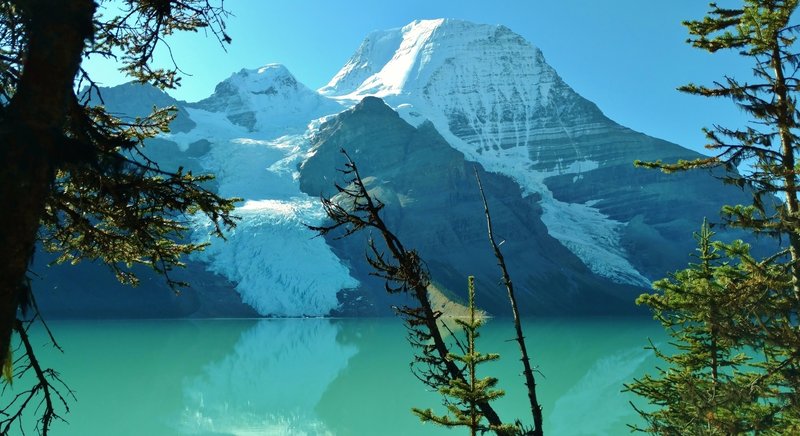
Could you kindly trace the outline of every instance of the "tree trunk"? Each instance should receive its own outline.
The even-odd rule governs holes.
[[[790,216],[789,220],[794,221],[800,211],[798,204],[795,168],[795,162],[793,138],[790,128],[794,123],[794,112],[787,94],[788,88],[783,69],[783,61],[781,57],[779,37],[776,33],[771,60],[772,66],[775,76],[774,88],[777,99],[778,112],[777,117],[777,125],[780,139],[782,156],[781,169],[785,171],[783,179],[786,198],[786,207]],[[795,299],[800,302],[800,237],[793,229],[789,234],[792,282]]]
[[[542,409],[541,405],[538,401],[536,390],[536,383],[529,357],[521,324],[519,312],[512,281],[509,274],[501,251],[495,240],[491,216],[482,183],[476,167],[474,169],[475,175],[483,205],[487,224],[487,234],[495,256],[502,273],[502,280],[506,288],[512,311],[516,338],[521,355],[521,360],[523,364],[523,373],[527,390],[532,416],[534,423],[533,436],[543,436],[543,422]]]
[[[54,171],[62,157],[70,153],[61,146],[69,107],[74,96],[73,82],[79,67],[85,43],[93,34],[92,19],[96,6],[92,0],[53,1],[47,0],[17,0],[16,5],[25,20],[28,45],[21,77],[16,90],[0,123],[0,204],[3,208],[0,221],[0,251],[3,255],[0,261],[0,362],[5,362],[21,295],[29,290],[26,284],[26,274],[34,249],[40,218],[54,179]]]

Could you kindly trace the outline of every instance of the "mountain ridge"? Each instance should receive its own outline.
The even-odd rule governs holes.
[[[211,188],[221,195],[245,198],[236,211],[244,217],[240,227],[227,235],[229,243],[208,239],[204,221],[193,222],[193,239],[212,244],[190,260],[229,280],[243,301],[265,316],[371,315],[388,313],[390,302],[363,266],[363,238],[345,242],[313,237],[303,224],[320,224],[325,218],[315,196],[332,193],[339,146],[345,148],[368,169],[392,222],[422,251],[451,296],[463,297],[463,277],[475,274],[481,288],[490,289],[488,307],[497,314],[503,299],[487,248],[481,211],[474,202],[477,192],[464,172],[469,164],[478,166],[497,200],[498,221],[507,221],[501,232],[523,290],[523,311],[545,315],[631,313],[634,299],[651,281],[685,264],[694,244],[690,236],[704,216],[717,216],[721,200],[745,199],[747,194],[719,185],[703,172],[669,175],[633,168],[632,160],[690,158],[699,154],[619,125],[569,87],[546,61],[540,50],[506,27],[440,19],[415,21],[402,28],[371,33],[329,83],[315,92],[296,80],[284,65],[270,63],[259,69],[243,69],[221,82],[210,96],[192,104],[165,97],[186,118],[181,127],[149,141],[145,152],[157,154],[159,161],[219,176]],[[125,84],[108,106],[122,111],[142,110],[124,96],[139,91]],[[446,242],[460,248],[448,253]]]

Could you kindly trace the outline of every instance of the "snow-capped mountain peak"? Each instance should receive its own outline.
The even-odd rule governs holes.
[[[256,69],[243,69],[231,76],[227,81],[241,90],[255,94],[274,95],[281,93],[297,91],[300,86],[295,78],[283,64],[268,64]]]
[[[414,81],[428,59],[423,52],[433,34],[445,21],[443,18],[434,20],[417,20],[401,28],[380,32],[374,32],[366,38],[355,54],[326,87],[320,90],[323,94],[338,95],[354,91],[359,95],[369,94],[383,97],[384,96],[402,93],[407,82]]]
[[[462,87],[468,87],[474,79],[480,82],[482,88],[492,89],[510,80],[509,72],[513,72],[518,81],[534,83],[540,85],[536,93],[546,96],[552,83],[561,81],[557,74],[545,63],[541,51],[505,26],[481,24],[452,19],[415,20],[404,27],[370,34],[347,63],[320,92],[324,95],[356,98],[368,95],[383,97],[423,92],[430,87],[441,86],[443,81],[452,84],[457,80]]]
[[[716,216],[720,202],[748,196],[740,191],[724,191],[698,173],[669,176],[633,168],[633,159],[670,160],[696,157],[692,152],[620,126],[569,87],[546,62],[540,50],[506,27],[446,19],[415,21],[401,28],[371,33],[328,85],[316,92],[303,85],[281,64],[238,71],[218,85],[211,97],[187,105],[163,95],[158,101],[179,106],[181,125],[147,145],[160,161],[218,175],[211,187],[224,197],[241,197],[247,201],[234,212],[243,219],[224,244],[216,240],[194,259],[234,283],[243,301],[263,315],[377,314],[390,303],[363,260],[365,239],[313,238],[305,224],[320,225],[326,217],[316,196],[333,191],[343,159],[338,150],[345,147],[358,162],[376,195],[388,205],[384,213],[429,263],[437,283],[457,295],[465,276],[472,273],[487,291],[496,283],[496,268],[485,246],[485,226],[471,172],[479,170],[495,214],[497,235],[508,239],[509,265],[525,290],[520,293],[526,311],[547,314],[609,313],[630,310],[633,299],[652,278],[685,265],[685,254],[693,249],[690,233],[704,216]],[[149,111],[155,91],[134,99],[135,86],[107,91],[121,103],[112,111],[133,116]],[[490,312],[506,304],[501,292],[488,291],[483,304]],[[209,221],[193,221],[196,242],[208,242]]]
[[[322,96],[299,82],[284,65],[272,63],[256,69],[243,69],[218,84],[211,96],[192,105],[193,107],[207,111],[225,113],[230,121],[251,131],[274,132],[291,132],[304,130],[310,118],[322,116],[340,111],[342,107],[334,101]]]
[[[608,147],[578,147],[583,138],[598,135],[612,137],[621,127],[606,118],[596,106],[584,99],[568,86],[545,60],[539,49],[505,26],[482,24],[449,19],[415,21],[401,28],[371,35],[321,93],[343,101],[353,101],[368,96],[380,97],[396,108],[403,118],[416,126],[425,120],[431,121],[453,147],[491,171],[510,176],[520,184],[525,194],[541,196],[544,213],[543,219],[551,235],[559,239],[597,273],[625,283],[648,283],[629,263],[619,241],[622,223],[612,220],[592,206],[572,207],[560,201],[544,180],[560,175],[571,174],[575,177],[621,158],[626,159],[624,151]],[[563,227],[558,226],[566,221],[593,225]]]

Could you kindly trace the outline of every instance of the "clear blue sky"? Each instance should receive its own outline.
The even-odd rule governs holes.
[[[679,93],[674,88],[687,82],[709,83],[727,73],[741,77],[749,71],[747,64],[736,55],[709,55],[685,44],[687,34],[681,20],[703,17],[708,2],[699,0],[650,1],[642,0],[444,0],[408,0],[389,2],[372,0],[342,1],[318,0],[229,0],[224,3],[233,15],[226,23],[233,42],[225,52],[213,38],[198,34],[175,35],[170,41],[177,64],[191,76],[184,76],[182,88],[170,93],[181,100],[196,101],[209,95],[217,83],[242,68],[255,68],[267,63],[283,63],[302,82],[313,89],[323,86],[347,60],[369,31],[400,27],[415,19],[447,17],[484,23],[505,25],[542,49],[546,59],[575,90],[598,105],[606,115],[625,126],[699,150],[704,142],[701,127],[717,123],[737,126],[744,122],[741,115],[728,101],[712,101]],[[108,86],[124,81],[108,64],[92,61],[88,66],[97,80]]]

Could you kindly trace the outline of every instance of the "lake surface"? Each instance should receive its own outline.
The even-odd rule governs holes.
[[[62,321],[49,324],[66,353],[62,354],[44,345],[38,347],[42,364],[59,370],[78,396],[67,416],[68,424],[56,423],[52,435],[328,435],[467,435],[466,429],[449,430],[421,423],[409,412],[412,407],[438,407],[439,395],[428,390],[408,371],[412,353],[399,318],[381,319],[184,320],[148,321]],[[664,343],[664,334],[659,325],[650,319],[547,319],[525,324],[529,349],[540,371],[538,394],[544,409],[546,435],[629,435],[627,423],[638,421],[628,401],[636,398],[621,391],[623,383],[653,368],[657,362],[650,352],[643,349],[649,337]],[[492,319],[482,328],[479,351],[501,353],[501,361],[481,366],[479,376],[497,376],[507,395],[495,403],[502,420],[531,422],[519,363],[511,320]],[[36,343],[45,344],[41,330],[33,333]]]

